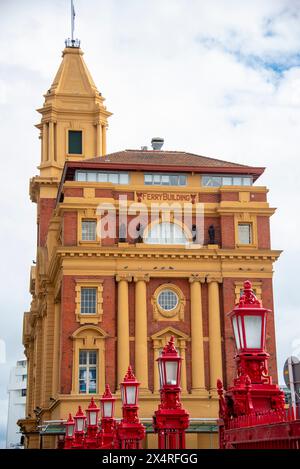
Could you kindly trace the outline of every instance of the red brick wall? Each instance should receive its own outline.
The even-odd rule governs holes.
[[[199,193],[199,202],[206,203],[219,203],[220,201],[220,193]]]
[[[257,228],[258,234],[257,232],[258,240],[258,248],[263,249],[270,249],[270,222],[269,217],[265,216],[258,216],[257,219]]]
[[[250,197],[250,201],[265,202],[267,199],[267,194],[265,193],[257,192],[253,192],[255,193],[251,193]]]
[[[63,192],[65,197],[83,197],[83,188],[78,188],[66,187]]]
[[[77,276],[64,276],[62,282],[61,317],[61,350],[60,389],[61,393],[70,393],[72,384],[73,343],[71,336],[75,331],[81,327],[80,323],[76,321],[75,312],[75,299],[76,295],[75,288],[76,284],[75,279],[88,278]],[[115,374],[116,366],[116,342],[115,344],[116,330],[115,300],[116,296],[115,281],[113,277],[90,276],[88,279],[103,280],[103,311],[104,309],[103,320],[97,325],[109,335],[105,340],[105,349],[106,359],[105,370],[106,382],[110,385],[112,390],[115,390],[115,382],[116,378]]]
[[[75,212],[65,212],[63,216],[64,216],[63,221],[63,244],[66,246],[73,246],[77,245],[77,212],[73,211]]]
[[[171,279],[167,282],[166,279],[151,279],[147,286],[147,300],[148,322],[148,337],[170,326],[190,336],[190,286],[187,279]],[[179,287],[183,293],[186,300],[184,321],[153,321],[153,307],[151,303],[151,298],[157,288],[161,285],[167,283],[171,283]],[[151,339],[148,344],[149,350],[149,385],[152,390],[153,388],[153,344]],[[187,384],[189,390],[191,386],[190,352],[190,343],[187,343],[186,357],[187,371]]]
[[[238,201],[239,199],[239,192],[221,192],[221,201]]]
[[[55,205],[56,199],[50,198],[41,198],[39,204],[39,231],[38,229],[39,237],[39,241],[38,239],[39,246],[45,246],[48,230],[49,222],[51,218]]]
[[[235,235],[234,220],[234,216],[232,215],[227,216],[223,215],[221,217],[221,242],[222,248],[229,249],[231,249],[235,248]]]

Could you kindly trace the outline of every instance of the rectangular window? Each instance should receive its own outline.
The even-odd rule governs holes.
[[[129,174],[125,172],[120,172],[116,171],[112,172],[100,171],[76,171],[75,176],[76,181],[84,182],[88,181],[89,182],[99,182],[101,183],[110,182],[114,184],[129,184]]]
[[[203,175],[202,178],[202,186],[213,187],[238,185],[251,186],[253,183],[253,178],[249,176],[243,176],[221,175],[217,175],[219,176],[211,175]]]
[[[26,389],[21,389],[21,396],[24,397],[26,396]]]
[[[97,289],[96,288],[86,287],[82,287],[81,290],[80,314],[96,314],[97,291]]]
[[[187,176],[184,174],[161,173],[160,173],[145,173],[144,176],[144,184],[147,185],[154,185],[175,186],[183,186],[187,184]]]
[[[78,131],[70,130],[68,132],[68,153],[71,154],[82,154],[82,131]]]
[[[89,350],[91,351],[85,350],[80,350],[79,355],[79,393],[84,393],[95,394],[97,391],[97,363],[98,359],[97,355],[97,351]]]
[[[239,223],[238,226],[238,231],[239,243],[242,244],[252,244],[252,227],[251,223]]]
[[[95,241],[96,239],[96,228],[97,222],[94,220],[82,220],[82,240],[85,241]]]

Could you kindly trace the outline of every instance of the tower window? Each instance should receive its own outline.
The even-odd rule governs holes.
[[[239,223],[238,226],[238,231],[239,243],[242,244],[252,244],[252,224],[250,223]]]
[[[82,154],[82,131],[79,131],[69,130],[68,135],[68,153],[71,154]]]

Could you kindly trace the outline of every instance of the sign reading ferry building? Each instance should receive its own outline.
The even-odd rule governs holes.
[[[55,421],[75,412],[79,404],[85,409],[94,393],[98,398],[108,382],[117,397],[116,416],[120,416],[120,396],[119,385],[130,363],[141,385],[140,402],[140,418],[151,418],[159,400],[159,379],[156,360],[166,341],[174,334],[177,348],[183,360],[181,380],[184,405],[193,419],[187,441],[189,448],[217,446],[216,421],[218,414],[216,380],[221,377],[225,384],[231,382],[234,371],[234,342],[227,314],[239,298],[244,280],[250,279],[258,296],[267,308],[273,310],[272,278],[273,264],[280,253],[271,249],[269,219],[274,212],[267,202],[267,189],[259,185],[259,177],[265,169],[243,165],[183,152],[158,149],[126,150],[107,155],[106,146],[107,121],[110,115],[83,61],[83,53],[79,47],[67,47],[63,52],[63,59],[41,109],[40,133],[42,144],[39,174],[30,180],[30,197],[37,206],[37,262],[31,268],[30,289],[32,300],[30,311],[24,314],[23,341],[28,361],[28,382],[26,418],[19,422],[29,448],[46,447],[55,447]],[[126,196],[127,203],[143,203],[149,208],[153,202],[189,204],[190,226],[171,216],[166,221],[160,213],[154,222],[137,222],[133,233],[122,223],[119,202],[121,196]],[[101,237],[99,224],[106,213],[99,214],[98,207],[107,204],[115,209],[116,235]],[[267,347],[271,354],[270,374],[277,379],[273,312],[268,320]],[[203,204],[203,243],[197,243],[196,204]],[[146,446],[155,448],[156,438],[148,428]],[[43,433],[38,426],[42,421],[49,421],[48,430]],[[136,223],[130,213],[127,221]]]

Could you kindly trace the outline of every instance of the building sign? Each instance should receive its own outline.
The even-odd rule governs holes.
[[[196,195],[198,194],[188,193],[177,193],[157,192],[137,192],[137,196],[138,202],[149,201],[155,201],[182,202],[188,202],[195,203]]]

